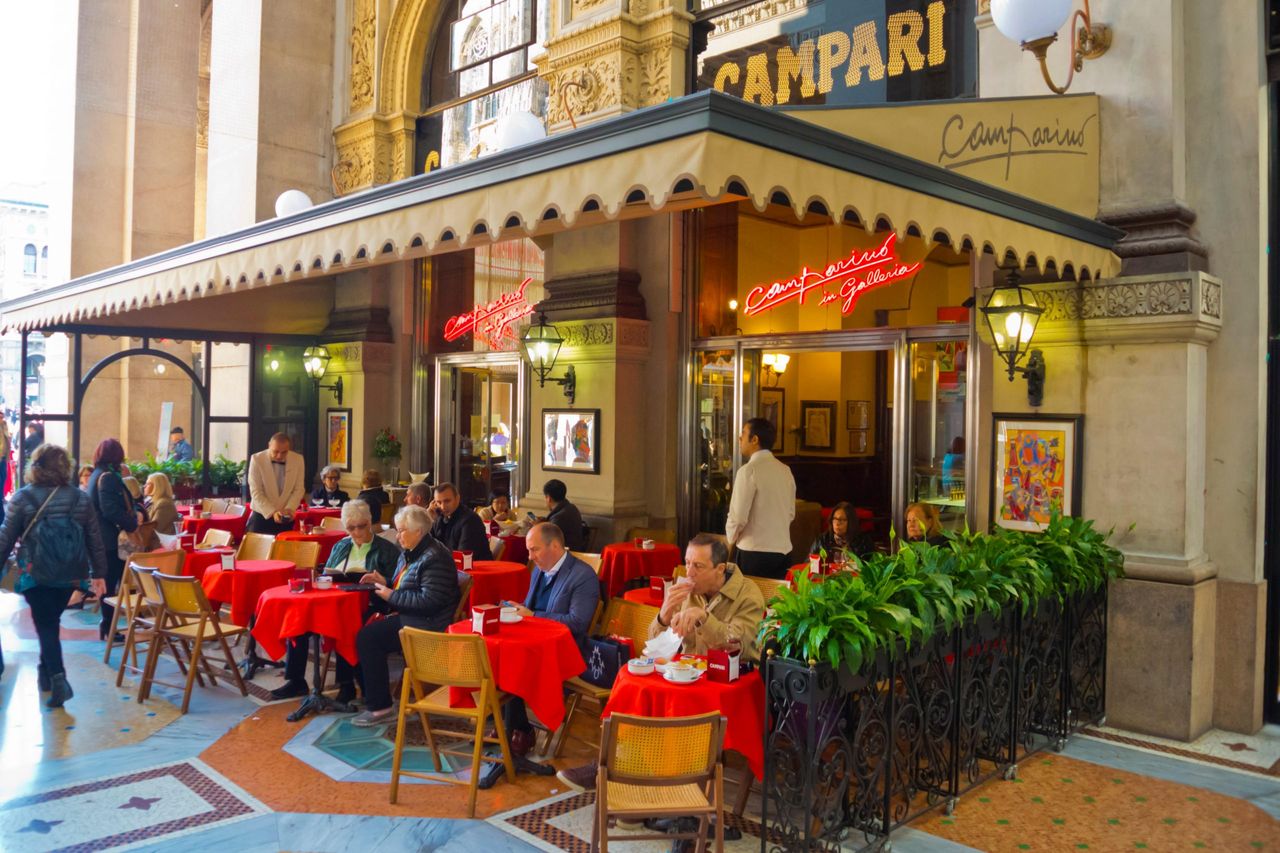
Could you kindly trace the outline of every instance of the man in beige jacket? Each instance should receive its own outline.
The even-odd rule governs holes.
[[[305,467],[303,456],[291,450],[291,438],[283,432],[271,436],[267,450],[251,455],[248,472],[252,511],[246,526],[247,531],[272,535],[292,529],[294,515],[306,494]]]

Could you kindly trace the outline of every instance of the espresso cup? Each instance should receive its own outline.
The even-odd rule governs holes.
[[[333,586],[333,578],[326,575],[322,575],[316,579],[315,585],[317,589],[331,589]]]

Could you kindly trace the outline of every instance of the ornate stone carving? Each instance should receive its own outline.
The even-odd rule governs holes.
[[[609,0],[571,0],[571,4],[572,18],[575,20],[595,12]]]
[[[639,101],[641,106],[652,106],[663,102],[671,95],[670,76],[671,63],[670,48],[654,46],[651,50],[641,56],[640,63],[641,80]]]
[[[207,95],[202,106],[198,100],[196,116],[197,124],[197,137],[196,142],[197,148],[208,149],[209,114]]]
[[[548,106],[548,123],[568,122],[567,108],[576,118],[601,112],[621,102],[619,59],[616,55],[608,55],[592,59],[582,67],[566,70],[553,77]]]
[[[1188,279],[1131,283],[1097,284],[1034,289],[1045,308],[1043,320],[1086,320],[1149,316],[1173,316],[1193,313],[1192,282]]]
[[[606,345],[613,344],[615,339],[614,323],[609,322],[590,322],[578,324],[567,324],[560,329],[564,337],[564,345],[572,347],[580,347]]]
[[[372,149],[373,137],[367,137],[346,141],[338,145],[336,162],[333,171],[335,189],[340,196],[354,191],[372,186],[374,182],[374,161]]]
[[[715,35],[719,37],[743,28],[749,26],[806,9],[808,5],[808,0],[765,0],[767,1],[740,8],[713,19],[715,26]],[[708,8],[709,4],[704,3],[704,8]]]
[[[1214,318],[1221,319],[1221,285],[1216,282],[1206,281],[1202,289],[1202,312],[1206,315]]]
[[[336,153],[333,177],[336,192],[340,195],[407,177],[411,168],[411,144],[414,120],[403,115],[392,117],[374,116],[343,125],[334,131]]]
[[[352,14],[352,24],[349,41],[350,47],[350,88],[349,109],[352,114],[365,109],[373,104],[376,42],[376,8],[373,0],[356,0]]]
[[[647,349],[650,345],[649,324],[623,320],[618,322],[618,340],[620,345],[638,347]]]

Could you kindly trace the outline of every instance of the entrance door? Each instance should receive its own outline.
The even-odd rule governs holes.
[[[443,357],[438,365],[437,423],[441,426],[437,439],[436,470],[435,482],[451,482],[456,485],[463,503],[470,506],[486,505],[493,490],[507,492],[515,502],[526,486],[527,474],[522,467],[524,432],[523,394],[524,383],[523,366],[517,357],[491,358],[451,362]]]

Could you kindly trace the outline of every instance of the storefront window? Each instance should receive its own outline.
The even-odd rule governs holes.
[[[966,454],[967,340],[914,343],[911,347],[913,413],[911,487],[911,500],[933,504],[939,511],[945,528],[954,529],[964,526],[966,504],[965,458]]]
[[[715,350],[696,353],[695,360],[697,383],[695,395],[697,417],[696,456],[699,507],[698,530],[724,534],[728,510],[736,440],[733,424],[736,395],[734,360],[734,350]]]

